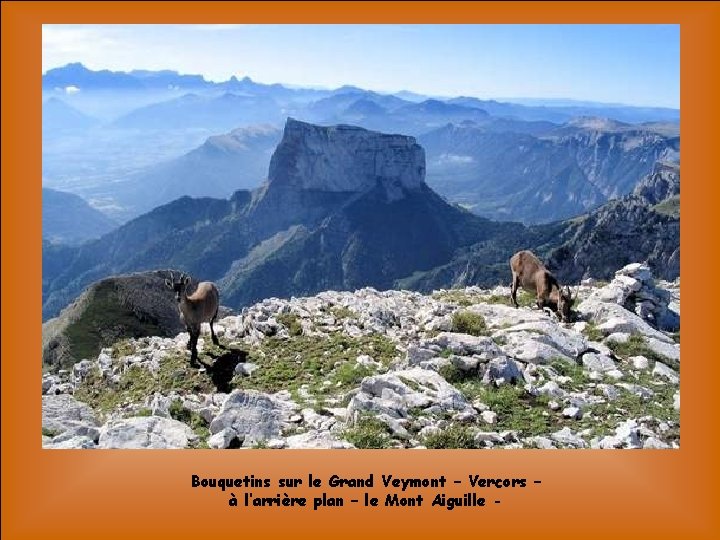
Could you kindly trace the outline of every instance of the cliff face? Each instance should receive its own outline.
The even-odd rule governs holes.
[[[609,278],[612,274],[614,266],[628,264],[634,260],[642,260],[649,266],[655,275],[664,279],[673,280],[680,275],[680,230],[679,207],[680,178],[679,167],[673,165],[657,164],[651,174],[645,176],[630,195],[611,202],[582,218],[571,221],[561,237],[562,244],[550,256],[549,263],[565,280],[576,281],[584,277]],[[677,212],[668,209],[676,208]]]
[[[651,205],[658,204],[673,197],[680,195],[680,184],[679,165],[672,163],[657,163],[652,173],[642,178],[633,191],[633,194],[641,198]]]
[[[612,199],[630,194],[639,178],[652,172],[655,163],[662,159],[676,160],[679,150],[679,138],[612,124],[584,123],[580,125],[567,125],[544,134],[516,133],[512,132],[494,133],[478,125],[447,126],[421,136],[420,140],[428,153],[428,184],[447,199],[462,203],[479,215],[498,220],[517,220],[529,224],[545,223],[573,217],[592,210]]]
[[[417,143],[414,137],[379,133],[352,126],[341,126],[324,127],[288,119],[283,137],[270,162],[269,183],[272,189],[293,189],[338,192],[361,192],[381,185],[391,200],[402,197],[402,189],[418,189],[425,181],[425,161],[424,150]]]

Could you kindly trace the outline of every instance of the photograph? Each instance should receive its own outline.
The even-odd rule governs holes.
[[[663,450],[660,454],[680,454],[680,24],[58,24],[42,23],[42,103],[42,163],[42,451],[123,449],[262,450],[303,449],[534,450]]]

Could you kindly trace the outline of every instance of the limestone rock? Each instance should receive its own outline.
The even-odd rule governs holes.
[[[224,430],[223,441],[229,444],[236,438],[243,447],[251,447],[256,444],[281,436],[281,422],[283,418],[283,411],[276,401],[267,395],[254,391],[235,390],[229,395],[220,412],[213,420],[210,425],[210,432],[214,435]]]
[[[112,420],[101,427],[98,448],[146,449],[180,449],[188,447],[189,443],[198,438],[186,424],[172,419],[153,416]]]

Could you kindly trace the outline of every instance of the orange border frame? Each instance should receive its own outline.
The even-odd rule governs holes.
[[[703,312],[706,280],[699,265],[718,262],[716,252],[704,253],[716,240],[712,205],[719,201],[714,148],[718,124],[718,44],[720,33],[720,5],[715,2],[373,2],[176,2],[2,2],[2,418],[2,538],[36,538],[48,534],[55,538],[186,538],[218,534],[360,538],[399,535],[416,538],[445,536],[464,531],[508,536],[604,538],[710,538],[719,532],[717,436],[712,352],[705,346],[717,320],[716,311]],[[41,23],[168,23],[668,23],[681,25],[683,188],[682,266],[684,307],[682,445],[679,451],[306,451],[182,452],[160,451],[42,451],[39,443],[41,290],[36,285],[28,289],[21,284],[41,282],[40,218],[41,174],[40,100],[41,82]],[[357,506],[318,510],[229,508],[227,492],[191,489],[190,475],[215,476],[305,477],[309,471],[324,479],[335,473],[347,476],[383,475],[465,477],[470,474],[541,479],[544,483],[524,489],[486,491],[489,499],[500,498],[503,504],[449,511],[427,505],[422,508],[368,509]],[[447,491],[455,495],[470,490],[451,487]],[[337,494],[349,498],[356,493],[346,490]]]

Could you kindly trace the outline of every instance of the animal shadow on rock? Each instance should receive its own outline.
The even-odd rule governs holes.
[[[240,363],[246,363],[248,355],[246,351],[239,349],[229,349],[223,346],[219,346],[226,351],[217,356],[210,355],[215,361],[210,365],[201,362],[206,368],[214,385],[219,393],[228,393],[231,391],[230,382],[234,375],[236,366]]]

